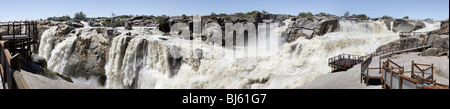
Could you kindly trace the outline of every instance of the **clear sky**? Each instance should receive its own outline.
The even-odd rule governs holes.
[[[76,12],[82,11],[89,17],[111,17],[113,12],[117,15],[161,15],[163,14],[172,16],[185,14],[190,15],[197,14],[208,15],[212,12],[218,13],[225,13],[229,14],[239,12],[247,12],[255,10],[261,11],[264,10],[270,13],[281,14],[287,14],[298,15],[299,12],[311,12],[315,14],[321,12],[330,13],[335,15],[342,16],[347,10],[352,14],[365,14],[371,17],[380,17],[384,15],[392,16],[395,18],[401,18],[408,15],[410,19],[420,19],[431,18],[437,20],[444,20],[449,18],[449,0],[0,0],[0,22],[16,20],[27,20],[45,19],[49,17],[67,15],[73,16]]]

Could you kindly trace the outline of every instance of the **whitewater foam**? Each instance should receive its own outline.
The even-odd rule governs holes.
[[[378,46],[391,42],[399,38],[397,33],[389,31],[383,22],[379,21],[356,22],[354,21],[339,21],[340,29],[338,32],[325,34],[324,36],[319,36],[309,40],[300,38],[293,42],[281,45],[281,50],[266,57],[248,58],[242,57],[226,58],[234,52],[216,45],[211,45],[200,43],[193,43],[194,45],[187,47],[190,43],[190,41],[177,38],[169,38],[166,41],[157,39],[162,36],[140,36],[136,37],[118,36],[113,40],[109,55],[110,59],[107,63],[105,69],[107,77],[106,88],[294,88],[304,84],[323,74],[330,73],[331,69],[327,64],[328,58],[342,53],[360,55],[366,55],[375,51]],[[201,49],[204,57],[203,59],[189,58],[183,57],[196,57],[195,49]],[[171,52],[179,53],[181,59],[175,59],[171,56]]]

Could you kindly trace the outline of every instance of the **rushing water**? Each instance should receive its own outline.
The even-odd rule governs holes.
[[[331,68],[327,66],[327,58],[344,53],[360,55],[366,55],[375,51],[378,46],[391,42],[399,38],[397,34],[388,30],[384,23],[380,21],[357,22],[351,21],[340,21],[340,31],[333,33],[329,33],[323,36],[319,36],[309,40],[300,38],[293,42],[281,45],[279,51],[267,57],[247,58],[241,57],[227,58],[227,55],[231,55],[234,53],[229,50],[216,45],[210,45],[194,43],[194,47],[189,47],[183,46],[190,41],[174,38],[168,38],[168,41],[157,39],[161,36],[144,35],[132,38],[124,35],[116,37],[113,40],[109,55],[110,59],[105,67],[107,77],[106,88],[295,88],[308,82],[321,75],[326,74],[331,72]],[[204,59],[187,58],[182,57],[195,57],[195,48],[200,46],[203,51]],[[171,52],[179,52],[182,58],[177,60],[172,57]]]
[[[328,33],[323,36],[318,36],[311,39],[298,38],[295,42],[281,44],[278,51],[263,52],[269,56],[251,58],[247,58],[239,56],[231,56],[234,54],[230,49],[226,49],[220,46],[201,43],[195,43],[174,37],[161,36],[162,33],[157,31],[148,31],[136,28],[130,31],[122,28],[118,29],[122,34],[113,38],[110,44],[109,52],[105,67],[106,83],[105,88],[223,88],[294,88],[302,85],[312,80],[321,75],[326,74],[331,72],[331,68],[327,65],[327,59],[342,53],[360,55],[366,55],[372,53],[380,46],[399,39],[398,34],[390,31],[382,21],[373,21],[359,22],[344,20],[339,21],[339,31],[332,33]],[[48,60],[48,69],[61,74],[77,66],[68,65],[74,62],[77,57],[72,55],[74,44],[79,37],[89,36],[91,32],[96,35],[96,31],[84,31],[94,27],[83,28],[77,29],[76,33],[82,32],[80,36],[73,34],[59,43],[53,45],[57,27],[51,27],[43,33],[39,49],[39,55]],[[76,83],[87,84],[99,86],[96,82],[97,77],[84,78],[72,77]],[[283,22],[285,25],[277,29],[279,35],[281,31],[289,27],[293,23],[290,19]],[[432,30],[439,24],[433,23],[425,23],[427,27],[419,31]],[[202,59],[196,58],[199,54],[201,48]],[[124,35],[129,32],[134,35],[131,36]]]

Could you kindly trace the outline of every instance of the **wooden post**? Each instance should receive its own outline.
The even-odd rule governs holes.
[[[13,39],[15,39],[15,23],[13,21],[12,25],[13,23],[12,27],[13,31],[12,36],[13,34]]]
[[[19,35],[21,35],[22,29],[22,25],[20,21],[19,23]]]
[[[411,69],[411,73],[412,75],[411,76],[415,75],[414,74],[414,66],[415,68],[414,64],[414,60],[412,60]]]
[[[431,71],[432,69],[431,74],[432,72],[431,77],[432,77],[431,80],[435,79],[434,78],[434,64],[431,64]]]
[[[9,21],[7,24],[7,35],[9,35],[10,28],[9,25]]]
[[[363,75],[361,73],[360,78],[360,83],[362,83],[362,81]]]
[[[392,80],[393,68],[394,67],[390,66],[390,85],[392,89]]]
[[[369,69],[367,65],[366,72],[367,72],[366,79],[366,86],[368,86],[369,78]]]

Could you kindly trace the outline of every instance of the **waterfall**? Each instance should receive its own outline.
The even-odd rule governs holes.
[[[57,26],[53,26],[46,30],[42,33],[39,47],[39,56],[43,57],[47,60],[49,60],[51,55],[51,52],[53,48],[54,42],[53,43],[54,39],[55,35],[56,35],[56,31],[58,27]]]
[[[397,34],[388,30],[384,23],[379,21],[356,22],[354,21],[345,20],[339,22],[340,28],[338,32],[330,33],[309,40],[300,38],[293,42],[281,45],[281,50],[267,57],[245,58],[241,57],[227,58],[228,55],[233,55],[232,51],[216,45],[210,45],[202,43],[195,43],[191,46],[187,46],[191,41],[181,39],[168,37],[166,41],[157,39],[164,36],[139,36],[135,37],[119,36],[113,39],[109,54],[109,58],[105,68],[107,79],[106,88],[294,88],[302,85],[312,80],[321,75],[331,73],[331,69],[327,64],[328,57],[329,58],[342,53],[359,55],[366,55],[375,51],[378,46],[386,44],[400,38]],[[197,54],[193,51],[200,48],[203,52],[203,59],[187,58]],[[170,53],[174,53],[181,56],[179,59],[173,58]]]
[[[56,45],[56,47],[52,50],[50,59],[48,59],[48,66],[47,68],[52,71],[57,72],[63,75],[66,69],[69,70],[68,67],[73,67],[68,64],[73,63],[74,63],[69,60],[69,57],[71,57],[74,50],[73,49],[75,48],[73,48],[75,41],[77,38],[78,37],[74,35],[66,39],[60,43]]]
[[[425,27],[421,29],[414,31],[415,32],[428,32],[436,30],[439,30],[441,27],[441,22],[433,22],[423,21],[423,22],[425,25]]]

